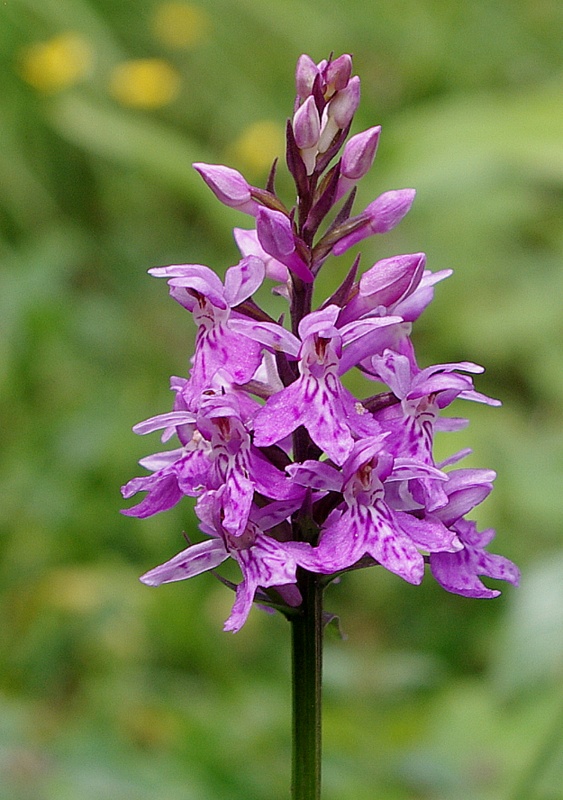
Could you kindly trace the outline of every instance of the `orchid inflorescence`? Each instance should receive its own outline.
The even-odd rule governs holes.
[[[427,562],[436,581],[449,591],[469,597],[488,598],[500,594],[481,583],[480,575],[518,584],[519,573],[512,561],[484,550],[495,531],[481,531],[464,516],[491,493],[495,473],[488,469],[450,468],[470,452],[465,450],[436,465],[433,456],[434,431],[456,431],[468,421],[439,414],[457,398],[498,406],[499,402],[475,391],[472,376],[484,370],[470,361],[419,368],[410,336],[412,324],[433,299],[434,286],[452,271],[429,272],[423,252],[383,258],[358,277],[358,256],[337,290],[313,311],[313,286],[328,257],[341,255],[365,238],[392,230],[412,207],[414,189],[384,192],[359,214],[352,215],[356,183],[371,169],[380,137],[379,125],[347,138],[361,94],[349,54],[316,64],[304,54],[297,61],[295,110],[287,125],[287,165],[296,186],[297,200],[290,210],[275,192],[275,164],[264,190],[250,185],[238,171],[222,165],[193,164],[218,200],[255,218],[253,229],[234,228],[234,237],[243,258],[226,271],[224,283],[207,265],[185,264],[150,269],[151,275],[168,278],[171,296],[193,315],[198,331],[189,378],[172,377],[173,410],[141,422],[132,429],[141,434],[161,430],[163,443],[176,436],[179,447],[140,460],[151,474],[131,480],[121,490],[126,498],[147,491],[143,500],[123,513],[142,518],[171,508],[185,496],[196,498],[195,510],[204,538],[141,577],[148,586],[181,580],[216,568],[229,557],[238,562],[242,576],[225,630],[238,631],[245,622],[254,601],[290,614],[300,612],[299,570],[325,575],[327,582],[351,569],[380,565],[413,584],[421,584]],[[267,279],[288,305],[288,328],[263,310],[253,296]],[[342,376],[355,367],[365,379],[367,397],[358,400],[342,383]]]

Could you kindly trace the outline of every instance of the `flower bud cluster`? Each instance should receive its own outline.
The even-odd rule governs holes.
[[[332,61],[324,61],[316,65],[308,55],[302,55],[298,61],[296,71],[297,105],[292,122],[293,134],[308,176],[312,174],[316,168],[317,156],[324,154],[334,145],[336,140],[346,135],[360,101],[360,81],[357,75],[352,77],[352,58],[346,54]],[[365,156],[355,153],[356,171],[361,172],[356,179],[363,176],[369,168],[369,155]],[[359,160],[363,160],[367,166],[362,173],[358,166]],[[373,151],[372,162],[376,146],[370,144],[366,148]],[[356,151],[362,148],[356,142]]]
[[[412,326],[433,298],[434,286],[451,271],[429,272],[423,252],[380,259],[358,277],[359,257],[352,263],[338,290],[313,309],[313,288],[317,276],[330,255],[340,255],[365,238],[391,230],[409,212],[415,193],[411,188],[385,192],[354,216],[352,187],[371,168],[380,138],[379,125],[346,139],[360,97],[349,54],[317,64],[303,54],[296,70],[297,97],[294,115],[288,124],[287,163],[296,185],[296,204],[289,210],[276,193],[273,172],[264,190],[250,185],[238,171],[219,165],[193,165],[220,201],[254,217],[255,227],[233,231],[242,258],[227,271],[223,282],[207,265],[183,264],[150,269],[151,275],[167,278],[171,296],[191,314],[198,331],[188,378],[172,377],[173,408],[134,427],[140,435],[160,431],[163,443],[175,438],[176,447],[140,460],[150,474],[129,481],[122,490],[126,499],[145,491],[144,499],[123,513],[141,518],[172,508],[186,496],[196,498],[195,512],[204,538],[140,578],[150,586],[184,579],[215,568],[230,557],[238,563],[242,576],[225,630],[240,630],[254,601],[293,614],[300,604],[299,569],[331,578],[352,569],[380,565],[414,585],[422,582],[426,563],[444,589],[470,597],[495,597],[499,592],[482,584],[481,575],[518,584],[519,572],[512,562],[485,549],[495,532],[482,532],[465,516],[490,493],[495,475],[488,469],[452,468],[468,453],[464,450],[437,464],[433,456],[434,433],[459,430],[467,421],[441,414],[457,398],[498,406],[499,402],[476,391],[471,377],[484,370],[470,361],[419,367],[410,335]],[[254,298],[265,281],[288,302],[288,326],[271,318]],[[364,397],[356,398],[341,380],[350,370],[360,370],[365,382]]]

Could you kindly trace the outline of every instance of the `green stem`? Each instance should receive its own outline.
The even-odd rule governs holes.
[[[292,631],[293,730],[292,769],[292,800],[320,800],[321,772],[321,734],[322,640],[323,630],[322,607],[322,587],[319,576],[305,571],[299,571],[299,586],[303,597],[302,613],[291,619]]]

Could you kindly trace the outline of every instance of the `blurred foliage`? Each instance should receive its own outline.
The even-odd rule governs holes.
[[[455,268],[416,330],[421,364],[470,358],[488,367],[477,388],[503,399],[504,409],[457,408],[471,418],[471,427],[437,442],[441,454],[472,445],[470,464],[498,470],[497,487],[478,516],[483,525],[498,527],[495,549],[522,566],[523,586],[494,601],[472,601],[446,594],[428,578],[420,588],[374,571],[348,576],[327,594],[327,607],[340,614],[347,641],[327,637],[325,689],[325,800],[560,800],[563,781],[563,558],[562,554],[563,246],[563,5],[557,0],[415,0],[315,4],[309,0],[201,0],[196,4],[142,0],[11,0],[0,5],[0,269],[1,505],[0,785],[7,800],[262,799],[287,798],[289,767],[289,636],[284,619],[255,612],[236,638],[220,632],[232,598],[211,576],[153,591],[138,584],[137,575],[176,552],[194,524],[189,505],[143,522],[121,517],[118,487],[135,473],[135,462],[155,445],[130,434],[132,423],[169,408],[168,375],[186,373],[194,335],[189,318],[145,272],[153,264],[201,262],[222,270],[238,259],[229,228],[246,220],[219,205],[191,168],[191,161],[227,162],[262,183],[270,160],[281,151],[284,120],[293,107],[293,66],[301,51],[319,58],[352,51],[364,91],[355,130],[381,123],[383,135],[375,167],[360,191],[359,204],[388,189],[412,185],[419,191],[415,207],[398,229],[364,247],[364,267],[392,253],[427,251],[430,269]],[[338,283],[350,261],[344,256],[325,278],[324,292]]]

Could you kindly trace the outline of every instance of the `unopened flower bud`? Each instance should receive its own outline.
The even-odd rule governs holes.
[[[301,100],[305,100],[312,93],[312,89],[315,79],[319,73],[319,69],[313,60],[308,55],[304,54],[298,58],[296,69],[296,86],[297,94]]]
[[[344,148],[341,163],[341,175],[352,180],[359,180],[368,172],[372,165],[376,154],[381,130],[381,126],[376,126],[357,134],[349,139]]]
[[[296,251],[295,239],[290,220],[282,212],[262,207],[257,213],[257,233],[258,239],[264,251],[285,265],[305,282],[310,282],[314,279],[308,267]]]
[[[330,102],[328,109],[329,116],[333,118],[340,129],[345,128],[351,121],[358,107],[360,99],[360,78],[355,76],[347,83],[346,87],[337,93]]]
[[[382,305],[387,308],[404,299],[411,294],[418,285],[424,272],[426,257],[424,253],[415,253],[413,254],[399,255],[380,260],[362,275],[359,282],[359,293],[361,297],[368,298],[371,306]]]
[[[397,225],[409,210],[414,200],[415,190],[411,189],[389,191],[381,195],[368,206],[355,220],[365,220],[365,224],[345,236],[334,245],[333,249],[334,255],[340,255],[357,243],[372,235],[386,233]]]
[[[419,285],[423,274],[426,261],[425,253],[416,253],[395,256],[378,261],[361,277],[357,291],[343,309],[339,318],[340,325],[361,317],[368,312],[380,307],[385,311],[392,309],[399,303],[411,295]]]
[[[220,201],[226,205],[255,216],[260,206],[252,199],[250,186],[239,171],[222,165],[216,165],[201,163],[194,163],[193,167],[197,170],[209,187]]]
[[[329,147],[334,137],[338,131],[344,129],[350,124],[359,104],[360,98],[360,80],[358,76],[354,76],[348,83],[346,87],[335,94],[325,110],[325,118],[323,128],[319,142],[318,148],[321,153],[325,152]]]
[[[296,112],[293,119],[293,127],[296,143],[300,149],[311,148],[317,144],[320,132],[320,120],[318,111],[313,97],[309,96],[299,108]]]
[[[317,146],[320,134],[320,120],[318,111],[313,96],[309,96],[296,112],[293,119],[293,128],[295,140],[306,168],[307,175],[311,175],[314,170],[317,152]]]
[[[373,163],[376,153],[380,136],[381,126],[375,126],[350,138],[344,148],[340,166],[340,176],[336,196],[337,200],[353,188],[356,182],[367,174]]]
[[[351,55],[344,54],[339,57],[327,65],[325,72],[325,78],[326,84],[325,97],[330,97],[336,92],[343,90],[347,86],[350,79],[352,68],[352,60]]]

